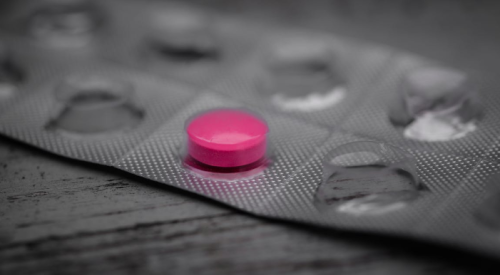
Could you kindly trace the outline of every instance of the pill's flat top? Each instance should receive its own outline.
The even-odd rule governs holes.
[[[206,112],[194,118],[189,124],[186,130],[189,137],[190,141],[208,149],[219,151],[242,151],[258,145],[265,141],[268,130],[267,124],[260,118],[250,113],[236,109],[219,109]]]

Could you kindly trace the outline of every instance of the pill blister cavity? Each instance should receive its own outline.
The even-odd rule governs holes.
[[[34,11],[28,21],[28,32],[34,37],[55,46],[82,46],[86,45],[91,41],[93,36],[102,24],[103,19],[99,9],[89,1],[81,0],[70,0],[68,1],[56,1],[43,5]]]
[[[0,43],[0,101],[8,99],[14,97],[19,88],[19,86],[26,78],[25,73],[21,67],[10,57],[6,49]]]
[[[187,64],[197,64],[201,62],[214,62],[220,59],[220,49],[212,27],[212,21],[209,17],[194,11],[180,10],[180,11],[168,13],[162,12],[153,13],[151,26],[152,30],[152,34],[148,41],[148,51],[153,55],[149,58],[154,60],[158,59],[168,62]]]
[[[144,119],[144,112],[133,103],[133,87],[131,83],[125,81],[97,76],[79,76],[68,78],[56,89],[56,98],[59,104],[63,106],[62,110],[57,114],[56,118],[49,122],[47,126],[48,129],[83,135],[96,134],[106,134],[126,131],[135,127]]]
[[[270,98],[271,102],[278,108],[285,111],[310,112],[332,108],[343,100],[346,96],[347,91],[345,83],[337,67],[335,56],[332,48],[326,41],[304,40],[300,39],[273,44],[263,56],[264,73],[259,80],[260,93],[264,96]]]
[[[404,136],[409,139],[432,142],[447,141],[462,138],[475,131],[482,116],[482,108],[477,88],[465,73],[452,69],[437,67],[422,67],[408,72],[405,76],[396,99],[390,106],[389,119],[396,127],[402,127]]]
[[[323,165],[323,180],[316,190],[314,202],[318,209],[323,212],[328,212],[333,209],[337,212],[352,215],[379,215],[402,209],[409,205],[412,201],[419,197],[424,188],[418,179],[416,171],[415,161],[411,155],[402,149],[383,143],[367,141],[349,143],[338,147],[333,150],[325,157]]]
[[[255,176],[267,168],[271,163],[270,152],[267,138],[269,130],[265,119],[250,110],[225,108],[226,109],[213,109],[195,115],[187,120],[185,128],[186,134],[186,142],[181,151],[181,157],[183,164],[188,170],[204,177],[222,180],[236,180]]]

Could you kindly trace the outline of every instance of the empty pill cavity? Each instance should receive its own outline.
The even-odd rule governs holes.
[[[392,102],[389,112],[389,119],[395,126],[404,128],[403,133],[406,138],[422,141],[435,142],[452,140],[462,138],[477,129],[477,125],[482,115],[482,107],[476,87],[466,74],[456,70],[438,67],[423,67],[408,72],[404,78],[396,99]]]
[[[179,11],[175,13],[153,13],[152,20],[152,33],[148,43],[149,49],[153,54],[152,59],[156,59],[160,58],[161,60],[179,63],[185,63],[212,62],[217,61],[220,57],[220,51],[219,46],[214,36],[212,28],[212,23],[210,19],[196,12],[188,11]]]
[[[320,211],[328,211],[334,208],[336,212],[354,215],[378,215],[405,208],[409,203],[417,198],[423,186],[418,180],[416,172],[415,160],[409,153],[397,147],[382,143],[368,141],[364,142],[353,142],[338,147],[333,150],[325,157],[323,165],[323,179],[316,191],[314,200],[315,204]]]
[[[129,82],[96,76],[81,76],[69,78],[65,81],[57,88],[56,95],[58,102],[64,106],[54,119],[46,127],[52,130],[61,130],[67,132],[79,134],[100,134],[109,133],[131,129],[138,125],[142,120],[144,116],[144,112],[134,105],[132,98],[133,92],[133,87]]]
[[[262,96],[270,98],[271,102],[281,110],[288,111],[311,112],[333,107],[345,98],[347,91],[343,78],[338,70],[334,54],[330,45],[323,41],[301,40],[293,40],[273,45],[263,56],[264,72],[262,76],[259,80],[259,90]]]
[[[90,40],[93,34],[100,26],[102,22],[102,16],[99,9],[88,1],[82,0],[72,0],[68,1],[62,1],[46,4],[35,10],[28,21],[28,31],[34,37],[57,46],[78,46],[87,44]]]

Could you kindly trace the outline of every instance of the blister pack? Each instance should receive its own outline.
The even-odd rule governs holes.
[[[262,36],[262,31],[256,26],[249,25],[228,16],[221,16],[212,12],[174,2],[146,1],[148,2],[130,1],[123,3],[123,1],[106,1],[100,4],[115,12],[110,17],[114,21],[109,25],[112,30],[108,38],[102,40],[104,45],[101,49],[102,58],[161,76],[180,80],[204,88],[226,75],[251,52]]]
[[[4,135],[62,156],[114,167],[142,177],[190,191],[258,215],[340,229],[382,233],[434,241],[499,256],[498,235],[500,224],[498,177],[500,147],[496,88],[500,85],[493,76],[470,72],[397,50],[315,31],[251,22],[179,3],[127,1],[54,0],[26,1],[11,4],[1,22],[0,59],[0,132]]]
[[[408,54],[400,53],[393,58],[379,91],[376,92],[346,120],[342,122],[342,128],[349,131],[382,139],[406,147],[431,151],[436,151],[476,158],[485,158],[495,161],[499,159],[485,154],[498,138],[500,130],[497,120],[500,115],[500,111],[496,108],[499,98],[495,89],[498,85],[494,75],[471,73],[448,68],[442,64]],[[431,103],[432,96],[422,95],[422,99],[416,98],[414,104],[424,105],[427,109],[437,109],[433,112],[424,112],[420,111],[421,115],[416,116],[407,114],[395,106],[408,106],[413,95],[404,93],[417,93],[427,87],[419,87],[418,76],[428,87],[439,80],[449,78],[450,86],[456,83],[457,87],[449,87],[450,91],[456,91],[456,98],[441,96],[439,92],[435,92],[437,98]],[[391,111],[395,116],[399,115],[400,121],[391,121]],[[447,91],[446,87],[432,87],[434,92],[440,89]],[[402,121],[414,119],[410,124]],[[453,122],[454,118],[465,121]],[[453,79],[467,78],[462,81]],[[405,104],[397,103],[406,100]],[[415,79],[408,79],[413,75]],[[426,77],[439,79],[425,79]],[[454,105],[458,107],[447,107]]]

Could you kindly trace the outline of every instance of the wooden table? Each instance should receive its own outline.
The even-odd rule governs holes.
[[[0,274],[289,274],[500,274],[500,268],[495,260],[443,247],[400,239],[325,230],[257,218],[198,196],[123,173],[119,171],[59,157],[0,136]],[[478,70],[499,71],[500,57],[500,4],[494,1],[401,0],[397,1],[356,0],[348,1],[267,1],[191,0],[197,4],[263,20],[286,22],[334,31],[352,37],[388,44],[444,61],[457,66]]]

